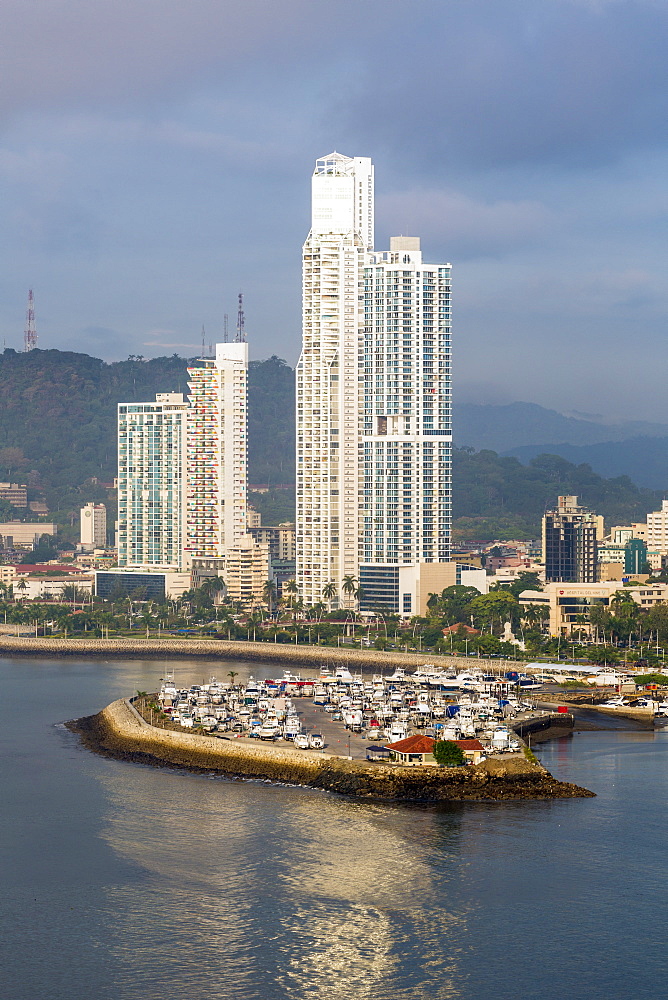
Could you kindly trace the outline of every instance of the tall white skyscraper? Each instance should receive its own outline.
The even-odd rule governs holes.
[[[373,168],[369,159],[332,155],[317,161],[313,181],[312,227],[304,247],[303,284],[303,348],[297,371],[297,574],[300,593],[308,604],[320,601],[329,582],[334,584],[341,604],[354,603],[343,587],[347,576],[363,589],[362,607],[383,606],[402,613],[415,613],[427,590],[441,589],[438,565],[449,560],[451,507],[450,265],[423,262],[418,238],[394,237],[389,252],[373,252]]]
[[[160,393],[154,403],[121,403],[118,408],[118,567],[153,571],[182,571],[184,561],[185,525],[185,478],[187,406],[181,393]]]
[[[187,551],[190,558],[220,558],[246,534],[247,500],[247,387],[248,345],[244,342],[216,344],[216,359],[202,359],[197,367],[189,368],[188,462],[187,483]]]
[[[373,167],[370,158],[351,158],[334,153],[317,161],[312,181],[312,227],[303,249],[303,347],[297,370],[297,582],[301,596],[308,605],[322,601],[324,588],[332,581],[340,596],[345,577],[357,577],[359,560],[358,474],[360,429],[358,387],[358,356],[360,323],[363,317],[358,300],[368,252],[373,244]]]

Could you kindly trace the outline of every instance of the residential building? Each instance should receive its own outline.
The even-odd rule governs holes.
[[[358,507],[360,430],[359,411],[358,356],[363,315],[359,300],[368,254],[373,245],[373,165],[368,157],[351,158],[334,153],[317,161],[312,181],[312,226],[303,248],[303,344],[297,372],[297,586],[306,604],[321,602],[324,588],[333,582],[340,600],[353,605],[353,598],[343,598],[342,587],[345,577],[357,578],[359,566],[359,522]]]
[[[546,581],[593,583],[597,581],[597,545],[604,535],[603,517],[578,504],[578,496],[559,496],[556,509],[547,511],[543,519],[543,553]]]
[[[27,491],[27,486],[15,483],[0,482],[0,501],[6,502],[15,507],[24,508],[28,506]]]
[[[249,532],[257,542],[267,544],[271,563],[295,560],[295,525],[291,522],[285,522],[275,526],[264,526],[260,524],[249,528]]]
[[[178,572],[184,570],[185,526],[185,479],[187,404],[180,393],[159,393],[153,403],[121,403],[118,407],[118,528],[117,539],[119,567],[136,570]]]
[[[97,548],[102,549],[106,548],[106,506],[102,504],[88,503],[80,510],[80,543],[83,548],[90,550]]]
[[[369,158],[332,155],[317,160],[312,182],[312,225],[303,250],[303,344],[297,375],[297,585],[306,604],[322,601],[324,588],[333,583],[339,604],[354,605],[355,595],[342,589],[347,577],[362,587],[361,608],[382,602],[391,610],[410,614],[418,612],[418,590],[427,591],[426,576],[436,587],[438,572],[424,568],[450,560],[451,413],[450,400],[450,265],[424,263],[417,237],[395,237],[388,252],[373,252],[373,167]]]
[[[13,585],[16,579],[16,568],[12,565],[0,565],[0,584],[6,587]]]
[[[634,532],[635,536],[646,540],[648,549],[648,559],[653,569],[660,569],[668,554],[668,499],[663,499],[661,510],[648,513],[645,532],[639,531]]]
[[[227,597],[231,600],[243,603],[262,602],[264,586],[269,576],[269,548],[267,543],[258,543],[249,535],[245,535],[226,551],[224,575]]]
[[[247,532],[247,386],[248,344],[243,342],[217,344],[215,359],[201,359],[196,367],[189,368],[189,392],[186,547],[189,559],[210,559],[223,557],[228,549],[237,545]]]

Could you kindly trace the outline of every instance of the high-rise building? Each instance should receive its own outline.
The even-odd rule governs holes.
[[[597,546],[604,536],[604,519],[587,508],[578,504],[578,496],[559,496],[556,509],[547,511],[543,518],[543,555],[546,581],[592,583],[597,581]]]
[[[216,359],[202,359],[196,367],[189,368],[188,468],[187,477],[187,551],[190,558],[216,559],[224,557],[225,551],[235,545],[246,535],[247,499],[247,383],[248,345],[244,342],[216,344]]]
[[[394,237],[389,252],[373,252],[373,166],[368,158],[349,158],[336,153],[317,160],[312,182],[312,225],[303,250],[303,347],[297,370],[297,584],[306,604],[321,601],[328,586],[333,584],[340,604],[354,604],[352,585],[363,588],[362,607],[381,604],[391,610],[415,613],[420,588],[437,589],[440,575],[433,565],[449,559],[451,456],[450,357],[450,265],[423,262],[418,238]]]
[[[358,471],[360,433],[358,371],[359,332],[363,315],[359,299],[367,256],[373,244],[373,167],[369,158],[351,158],[334,153],[317,161],[312,180],[312,225],[303,249],[303,348],[297,368],[297,582],[301,596],[308,605],[322,601],[324,589],[332,582],[340,598],[346,598],[342,591],[344,578],[357,578],[359,563]]]
[[[105,548],[106,544],[106,506],[102,504],[87,503],[80,511],[80,545],[85,549]]]
[[[153,403],[120,403],[118,409],[118,566],[149,571],[181,571],[184,567],[185,523],[185,477],[187,404],[180,393],[159,393]]]
[[[360,544],[360,584],[363,592],[362,609],[389,603],[403,614],[417,614],[422,577],[429,578],[433,590],[440,590],[438,570],[430,565],[446,563],[450,556],[452,427],[451,410],[451,265],[423,263],[419,238],[391,238],[389,252],[371,254],[364,275],[364,326],[360,341],[360,400],[361,432],[360,507],[363,520]],[[385,598],[390,587],[395,594],[391,602]]]

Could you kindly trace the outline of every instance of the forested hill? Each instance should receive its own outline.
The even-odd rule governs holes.
[[[583,504],[604,515],[606,525],[623,524],[644,519],[647,512],[660,506],[661,493],[638,487],[626,476],[608,479],[596,475],[588,464],[575,465],[556,455],[542,454],[523,466],[517,458],[500,456],[492,450],[455,449],[453,461],[453,509],[455,538],[487,540],[539,537],[541,520],[546,507],[554,505],[558,495],[577,495]]]
[[[153,400],[157,391],[187,392],[187,361],[177,356],[146,360],[133,358],[110,364],[83,354],[51,350],[20,353],[7,349],[0,357],[0,481],[28,481],[34,497],[44,491],[51,511],[60,512],[60,521],[68,523],[72,511],[77,517],[80,504],[89,500],[110,501],[105,489],[90,482],[94,476],[103,483],[112,481],[116,473],[116,407],[118,402]],[[648,510],[655,509],[661,496],[652,490],[639,488],[625,476],[606,480],[592,471],[589,465],[575,465],[558,456],[540,455],[524,465],[517,459],[486,451],[455,449],[453,506],[456,538],[481,539],[537,537],[543,512],[561,494],[578,494],[585,503],[604,515],[608,524],[642,519]],[[268,360],[251,362],[249,373],[249,481],[254,484],[294,484],[294,370],[276,356]],[[289,518],[294,495],[284,490],[278,497],[262,494],[265,521]]]
[[[0,354],[0,480],[28,481],[34,493],[43,491],[52,510],[74,507],[82,500],[105,500],[105,492],[90,486],[79,488],[93,477],[109,483],[116,475],[116,409],[118,402],[151,401],[157,392],[187,392],[187,360],[175,355],[147,360],[134,358],[110,364],[84,354],[51,350],[19,353],[9,349]],[[294,374],[291,368],[277,357],[251,363],[249,373],[249,481],[270,484],[294,481]]]

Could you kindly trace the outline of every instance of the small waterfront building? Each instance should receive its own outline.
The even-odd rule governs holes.
[[[420,765],[436,765],[436,761],[433,755],[433,748],[436,741],[431,737],[424,735],[413,735],[385,746],[384,748],[390,752],[391,759],[403,764],[411,766]]]

